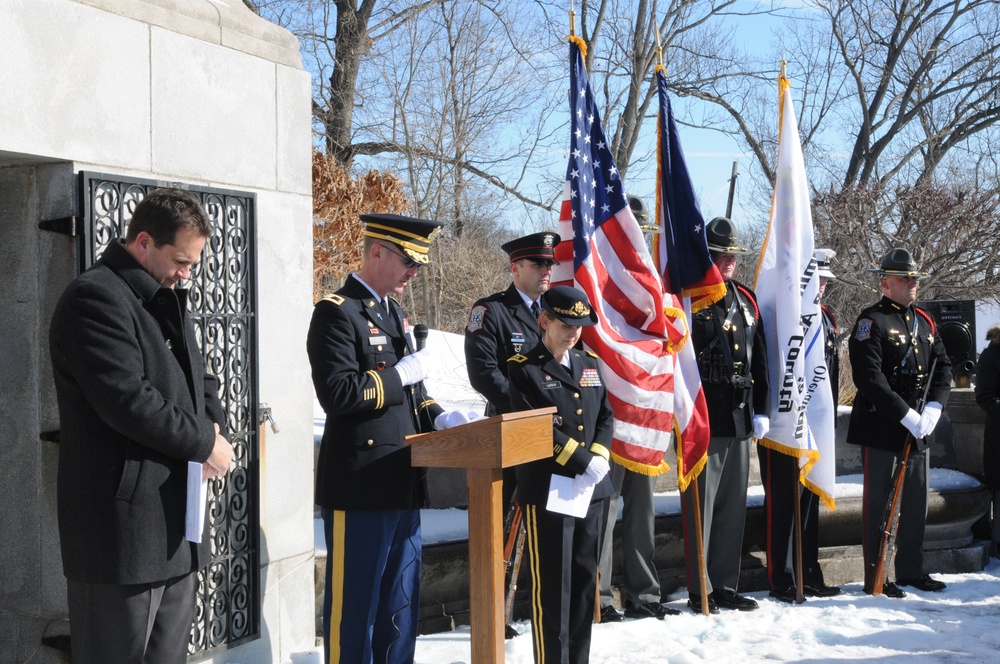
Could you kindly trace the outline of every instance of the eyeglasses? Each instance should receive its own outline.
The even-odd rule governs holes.
[[[392,253],[403,259],[403,264],[406,269],[421,268],[423,264],[402,253],[398,252],[389,245],[384,243],[379,243],[382,247],[387,249]]]

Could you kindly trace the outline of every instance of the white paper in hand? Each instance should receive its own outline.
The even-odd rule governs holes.
[[[188,461],[188,465],[186,510],[185,517],[185,539],[195,543],[201,543],[207,498],[207,481],[202,478],[202,463]]]
[[[579,518],[586,516],[594,489],[593,483],[582,490],[575,478],[558,475],[551,475],[550,486],[546,507],[549,511]]]

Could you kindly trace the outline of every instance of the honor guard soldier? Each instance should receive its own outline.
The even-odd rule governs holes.
[[[533,648],[535,662],[587,663],[595,605],[597,568],[603,516],[610,491],[609,459],[614,420],[595,354],[575,349],[583,327],[597,324],[598,318],[585,294],[574,287],[558,286],[542,294],[539,324],[543,334],[541,341],[532,348],[509,359],[510,396],[515,411],[555,406],[557,410],[553,424],[553,456],[517,466],[518,500],[524,506],[531,585]],[[548,509],[550,488],[561,479],[572,483],[571,495],[591,493],[581,518]]]
[[[389,294],[400,295],[422,266],[427,265],[430,245],[442,223],[390,214],[365,214],[362,269],[350,275],[341,289],[316,304],[308,332],[307,347],[316,395],[327,416],[317,465],[316,502],[321,508],[328,554],[324,595],[323,626],[326,662],[361,663],[412,662],[417,632],[421,567],[421,533],[419,508],[425,503],[424,470],[411,467],[409,447],[402,440],[408,435],[462,423],[475,418],[457,411],[446,413],[425,392],[422,382],[436,366],[427,349],[415,352],[407,316]]]
[[[907,464],[901,498],[895,557],[896,583],[927,591],[941,591],[946,585],[924,573],[923,544],[928,503],[929,435],[933,432],[952,387],[951,364],[931,316],[913,305],[917,299],[918,279],[929,275],[921,271],[908,250],[894,247],[884,257],[879,267],[868,271],[880,275],[881,300],[861,311],[849,339],[849,354],[854,382],[858,390],[851,413],[847,442],[862,446],[864,480],[863,503],[863,548],[865,567],[865,592],[872,594],[875,580],[873,574],[880,551],[880,524],[889,495],[893,472],[900,459],[909,431],[916,442]],[[895,584],[887,582],[882,590],[888,597],[902,597],[906,594]],[[921,414],[913,408],[929,380],[928,401]]]
[[[470,313],[465,336],[465,353],[470,384],[488,400],[486,415],[492,415],[512,412],[507,373],[507,359],[534,347],[541,338],[537,321],[540,310],[540,297],[548,289],[553,265],[557,264],[554,257],[554,248],[560,241],[560,235],[550,232],[541,232],[518,238],[501,246],[509,256],[512,282],[507,289],[476,301]]]
[[[749,468],[750,438],[763,438],[769,427],[769,390],[765,337],[755,295],[751,289],[733,279],[738,256],[750,251],[740,245],[735,225],[727,217],[717,217],[706,226],[709,252],[727,286],[723,299],[695,313],[692,320],[692,336],[708,410],[711,434],[706,465],[697,478],[702,519],[702,536],[709,586],[701,589],[693,514],[695,491],[683,493],[683,511],[690,608],[697,613],[701,610],[701,592],[709,593],[709,608],[714,614],[719,607],[747,611],[759,608],[754,600],[738,594]]]
[[[771,596],[783,602],[795,602],[797,597],[795,584],[792,548],[795,519],[794,502],[785,498],[793,495],[800,485],[799,459],[758,444],[758,453],[762,482],[765,489],[765,506],[767,529],[767,570]],[[799,495],[802,524],[802,549],[803,595],[809,597],[831,597],[842,593],[839,587],[826,585],[818,559],[819,553],[818,523],[819,519],[819,496],[811,490],[801,490]],[[821,305],[825,357],[835,413],[838,389],[839,362],[836,341],[837,330],[835,320],[826,306]],[[831,263],[836,254],[831,249],[817,249],[814,254],[819,282],[819,298],[824,295],[827,285],[835,276],[831,269]]]

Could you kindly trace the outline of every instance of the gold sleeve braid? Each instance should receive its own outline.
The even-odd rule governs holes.
[[[559,464],[565,466],[568,461],[576,450],[580,445],[580,443],[574,439],[570,438],[566,444],[560,450],[558,445],[556,445],[556,449],[557,455],[555,461]]]
[[[369,370],[366,374],[371,376],[374,386],[363,389],[363,398],[366,400],[375,400],[374,409],[381,409],[384,405],[385,394],[384,393],[384,387],[380,376],[376,370]]]

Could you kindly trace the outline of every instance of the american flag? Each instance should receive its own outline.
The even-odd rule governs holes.
[[[674,328],[664,312],[664,293],[659,274],[646,246],[644,236],[626,200],[625,191],[605,137],[588,78],[581,49],[586,47],[578,37],[570,37],[571,81],[571,146],[559,226],[562,241],[555,251],[562,264],[554,271],[553,282],[573,283],[587,294],[598,313],[599,325],[584,328],[583,343],[598,356],[615,418],[612,455],[618,462],[640,473],[655,475],[669,469],[664,458],[669,447],[673,425],[674,347],[683,341],[683,333]]]
[[[685,322],[685,331],[690,334],[688,323],[692,310],[700,309],[723,297],[726,291],[722,278],[709,253],[704,220],[700,212],[683,155],[669,99],[665,74],[662,66],[657,66],[655,73],[659,100],[657,217],[661,232],[656,237],[654,252],[666,290],[673,296],[675,306],[683,309],[675,322]],[[675,425],[677,433],[678,485],[683,492],[705,465],[710,434],[707,408],[693,345],[686,342],[678,352],[674,381],[675,405]]]

